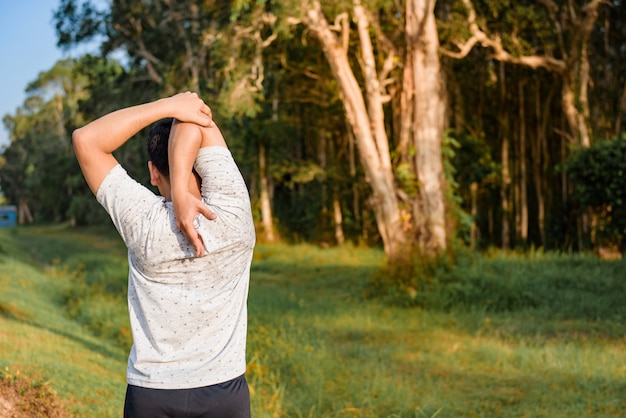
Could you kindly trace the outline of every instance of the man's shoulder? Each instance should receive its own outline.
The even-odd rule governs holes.
[[[119,163],[108,172],[102,181],[96,193],[96,197],[99,202],[104,198],[106,194],[110,192],[115,190],[115,186],[122,184],[130,180],[130,181],[134,180],[128,175],[128,173]]]
[[[220,146],[209,146],[207,147],[203,147],[199,149],[194,164],[195,169],[201,176],[209,174],[211,166],[227,164],[236,166],[232,154],[228,148]]]
[[[112,218],[129,218],[134,215],[139,216],[144,216],[156,204],[161,204],[164,200],[162,197],[157,195],[148,188],[131,177],[121,165],[116,165],[106,176],[98,189],[96,196],[98,202],[102,205]]]

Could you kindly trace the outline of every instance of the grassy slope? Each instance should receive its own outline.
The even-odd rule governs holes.
[[[68,405],[68,410],[79,416],[118,416],[125,386],[124,374],[119,372],[125,368],[126,354],[123,350],[92,336],[73,320],[69,320],[60,301],[60,289],[68,285],[67,280],[47,263],[67,252],[76,249],[64,244],[63,240],[55,241],[53,245],[37,240],[39,233],[33,229],[26,235],[16,234],[16,230],[0,230],[0,337],[0,366],[11,374],[19,373],[36,381],[47,382]],[[46,253],[42,248],[48,248],[51,253]],[[53,233],[64,233],[46,230]],[[95,235],[91,240],[96,241]]]
[[[433,310],[393,308],[361,297],[367,278],[384,262],[380,251],[352,247],[324,250],[310,246],[258,246],[253,265],[249,307],[249,380],[255,417],[462,417],[618,417],[626,410],[626,328],[622,321],[550,318],[541,309],[495,314],[473,309],[453,314]],[[0,230],[0,365],[48,381],[75,414],[86,417],[119,417],[123,397],[126,351],[115,338],[97,338],[69,318],[62,297],[74,286],[76,259],[95,260],[99,271],[108,256],[114,265],[124,258],[124,251],[116,237],[109,233],[48,228],[13,231]],[[98,298],[101,311],[119,313],[124,299]],[[560,260],[559,270],[567,271],[567,260]],[[87,278],[94,276],[88,263]],[[117,321],[112,330],[124,328]]]

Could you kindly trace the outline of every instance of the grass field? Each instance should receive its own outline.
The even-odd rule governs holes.
[[[431,276],[422,287],[407,278],[418,294],[368,298],[370,281],[385,263],[381,250],[351,247],[324,249],[308,245],[259,245],[255,252],[249,301],[248,373],[254,417],[617,417],[626,415],[626,264],[622,261],[600,261],[591,256],[544,254],[499,254],[467,257]],[[21,379],[53,389],[72,417],[119,417],[124,397],[126,356],[130,344],[126,308],[126,257],[123,245],[111,229],[78,229],[57,226],[0,230],[0,377]]]

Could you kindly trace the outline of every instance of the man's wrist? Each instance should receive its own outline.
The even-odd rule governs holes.
[[[172,112],[168,105],[169,101],[167,99],[169,98],[161,98],[156,100],[151,103],[154,107],[154,111],[156,116],[156,121],[166,118],[173,117]]]

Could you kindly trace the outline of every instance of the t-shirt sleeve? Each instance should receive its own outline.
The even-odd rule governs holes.
[[[146,220],[156,205],[161,205],[164,199],[156,195],[150,190],[129,176],[126,171],[120,164],[110,171],[101,184],[96,195],[98,201],[108,213],[122,238],[127,245],[138,240],[145,234],[143,230]]]
[[[194,166],[202,180],[202,196],[206,203],[210,205],[230,207],[234,206],[244,208],[249,207],[249,195],[245,182],[237,165],[228,149],[220,146],[212,146],[200,149]]]
[[[212,146],[200,149],[194,166],[202,181],[201,189],[203,200],[212,211],[216,213],[219,221],[223,223],[233,236],[252,236],[254,228],[251,213],[249,193],[242,175],[229,150],[220,146]],[[203,217],[197,218],[200,227],[199,231],[206,243],[214,229],[211,226],[213,221],[208,221]]]

